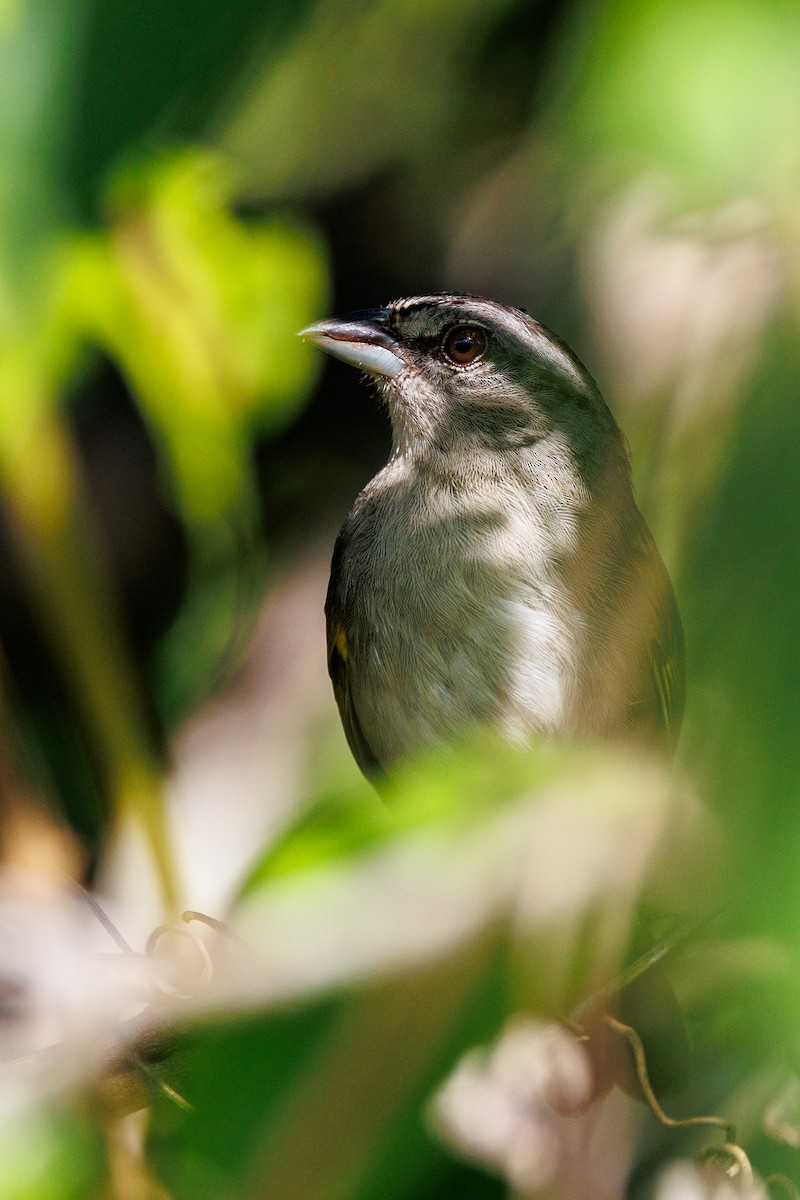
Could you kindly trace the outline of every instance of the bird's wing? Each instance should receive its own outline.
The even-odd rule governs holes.
[[[354,705],[349,678],[349,657],[345,628],[340,622],[328,622],[328,669],[333,685],[334,693],[347,740],[354,757],[360,768],[367,778],[374,779],[382,775],[383,771],[365,736]]]
[[[384,774],[383,768],[371,748],[364,733],[354,704],[350,679],[351,667],[346,625],[340,604],[339,591],[342,558],[346,536],[343,530],[336,542],[333,555],[330,580],[325,607],[327,628],[328,669],[341,719],[350,749],[359,767],[367,778],[374,781]]]
[[[680,730],[683,714],[685,692],[684,643],[681,623],[671,586],[667,584],[669,590],[664,598],[664,610],[661,628],[649,647],[649,676],[653,692],[652,707],[657,727],[671,746],[675,746]]]
[[[649,597],[647,605],[652,615],[649,634],[642,648],[642,680],[637,701],[631,710],[632,725],[644,735],[646,740],[652,739],[673,749],[677,741],[682,721],[685,692],[685,652],[682,626],[670,579],[650,532],[642,521],[638,534],[639,564],[638,577],[643,596]]]

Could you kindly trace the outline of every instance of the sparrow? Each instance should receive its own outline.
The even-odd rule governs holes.
[[[684,643],[673,590],[656,545],[635,501],[627,445],[591,374],[561,340],[522,310],[469,294],[447,293],[397,300],[383,307],[314,323],[300,334],[330,354],[362,370],[374,383],[392,422],[390,459],[358,495],[335,543],[326,608],[329,671],[349,746],[363,772],[374,779],[418,753],[457,746],[476,728],[489,727],[514,744],[526,745],[537,738],[608,739],[672,748],[679,733],[684,699]]]

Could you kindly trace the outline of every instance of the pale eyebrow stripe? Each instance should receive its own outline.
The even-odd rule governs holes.
[[[591,376],[574,361],[571,355],[554,340],[555,336],[526,314],[490,301],[478,301],[479,311],[471,310],[470,299],[449,300],[443,296],[411,297],[396,302],[391,306],[395,313],[402,313],[410,328],[409,336],[419,336],[414,324],[417,318],[423,325],[425,316],[448,311],[454,320],[472,321],[490,330],[492,323],[522,343],[522,350],[533,340],[535,351],[544,363],[587,395],[592,394],[595,389]],[[492,322],[487,321],[484,304],[491,310]],[[457,312],[449,307],[457,303]]]
[[[550,367],[584,392],[593,390],[591,379],[586,371],[581,369],[568,352],[555,341],[553,335],[531,317],[529,324],[524,315],[512,311],[508,312],[497,310],[498,323],[518,340],[521,334],[524,343],[532,338],[537,355]]]
[[[555,343],[545,334],[538,331],[534,332],[538,355],[556,370],[567,377],[570,381],[583,390],[587,387],[588,381],[584,373],[582,373],[572,359]]]

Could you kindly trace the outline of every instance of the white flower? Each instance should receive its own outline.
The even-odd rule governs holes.
[[[519,1016],[509,1023],[494,1046],[468,1053],[434,1096],[430,1109],[430,1121],[439,1138],[457,1154],[504,1177],[517,1194],[531,1195],[556,1184],[573,1198],[590,1197],[594,1200],[620,1195],[629,1157],[629,1114],[615,1111],[602,1162],[593,1151],[595,1125],[606,1118],[608,1108],[627,1109],[631,1103],[618,1095],[610,1103],[596,1104],[587,1112],[594,1089],[589,1059],[581,1043],[562,1026]]]

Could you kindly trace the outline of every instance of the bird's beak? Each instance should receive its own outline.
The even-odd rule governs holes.
[[[330,354],[370,374],[393,380],[407,366],[402,356],[399,343],[388,331],[388,310],[379,308],[350,314],[345,317],[320,321],[300,331],[300,336],[309,340]]]

